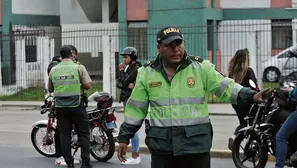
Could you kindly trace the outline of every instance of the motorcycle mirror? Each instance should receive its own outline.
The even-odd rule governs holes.
[[[249,81],[249,85],[253,88],[255,89],[256,88],[256,84],[253,82],[254,81],[250,79]]]

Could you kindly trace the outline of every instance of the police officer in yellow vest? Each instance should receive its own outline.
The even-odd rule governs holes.
[[[209,118],[206,92],[212,93],[226,102],[239,103],[246,103],[254,101],[261,102],[262,95],[266,90],[256,93],[248,88],[244,88],[233,80],[224,76],[215,70],[214,66],[209,60],[204,60],[198,56],[190,56],[184,50],[183,36],[179,28],[169,26],[160,30],[157,35],[157,48],[159,53],[156,59],[145,67],[140,68],[137,77],[134,89],[125,107],[125,118],[124,122],[121,126],[118,138],[119,142],[118,157],[120,161],[126,161],[126,152],[129,141],[140,128],[148,113],[148,107],[150,104],[150,124],[146,123],[147,136],[145,141],[151,153],[151,168],[158,168],[185,167],[188,168],[210,168],[210,151],[212,143],[211,126]]]
[[[81,150],[82,168],[88,168],[92,167],[90,164],[90,159],[89,155],[90,149],[90,138],[89,119],[84,106],[82,99],[82,88],[87,89],[91,89],[91,80],[89,75],[84,66],[73,62],[71,57],[73,51],[71,47],[64,45],[60,50],[62,61],[51,70],[49,76],[48,88],[50,92],[54,92],[55,100],[55,106],[57,118],[59,125],[62,149],[63,156],[69,168],[74,167],[73,162],[74,160],[71,154],[71,141],[70,136],[71,134],[72,124],[74,124],[79,140],[81,146]]]

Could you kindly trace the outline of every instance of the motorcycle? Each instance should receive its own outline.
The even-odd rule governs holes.
[[[276,152],[276,135],[282,125],[290,114],[296,110],[296,102],[293,102],[287,98],[289,97],[280,89],[274,88],[268,91],[264,94],[263,98],[266,102],[259,104],[255,104],[251,107],[249,115],[246,119],[249,121],[249,125],[239,131],[234,140],[232,147],[232,158],[236,168],[247,168],[251,167],[256,168],[264,168],[267,162],[268,158],[268,154],[275,156]],[[296,142],[297,138],[297,131],[288,140],[288,150],[286,158],[286,166],[294,167],[297,168],[297,161],[290,158],[297,150],[297,146]],[[291,82],[287,82],[285,87],[296,87]],[[246,162],[251,165],[244,165],[245,161]],[[245,145],[241,145],[241,144],[246,141]]]
[[[88,101],[97,101],[97,108],[90,110],[86,110],[89,117],[90,131],[90,154],[97,160],[103,162],[110,160],[113,156],[115,151],[115,142],[117,138],[114,134],[116,133],[116,118],[114,114],[115,110],[119,107],[112,107],[113,101],[113,97],[109,93],[103,92],[95,92],[88,97]],[[48,120],[40,120],[33,124],[33,128],[31,132],[31,141],[35,149],[42,155],[48,157],[57,157],[55,149],[55,143],[54,139],[55,135],[55,131],[57,127],[57,123],[54,105],[54,98],[52,94],[47,93],[44,105],[41,106],[41,115],[48,113]],[[73,157],[77,151],[80,147],[78,139],[78,135],[76,134],[74,126],[71,133],[71,146],[74,151]],[[39,135],[39,132],[43,133],[40,140],[38,139]],[[102,152],[103,153],[107,151],[107,153],[101,156]]]

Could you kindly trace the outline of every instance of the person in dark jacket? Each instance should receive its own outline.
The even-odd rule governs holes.
[[[119,72],[119,78],[117,81],[117,87],[122,90],[121,91],[120,97],[120,101],[123,102],[125,108],[126,103],[132,92],[136,80],[138,69],[141,65],[137,60],[138,56],[137,55],[137,49],[133,47],[127,47],[125,48],[124,48],[121,54],[124,58],[124,62],[120,64],[119,65],[120,74]],[[140,164],[141,160],[139,154],[139,136],[138,131],[134,136],[131,141],[132,147],[132,157],[127,160],[126,162],[122,162],[121,164],[129,165],[136,164]]]
[[[52,59],[52,60],[48,66],[47,71],[48,75],[50,71],[55,65],[56,65],[62,61],[62,60],[61,56],[54,56]]]
[[[258,85],[257,84],[257,80],[254,72],[253,69],[248,66],[248,54],[246,50],[241,49],[236,52],[234,57],[230,60],[228,67],[228,77],[233,79],[244,87],[249,87],[254,90],[259,91]],[[247,104],[238,105],[234,104],[232,104],[233,109],[235,110],[239,120],[239,126],[235,129],[234,134],[229,139],[228,147],[231,151],[233,142],[235,136],[241,128],[243,128],[247,126],[247,122],[244,118],[247,116],[250,109],[251,105]],[[249,80],[251,80],[256,84],[256,88],[252,88],[249,83]]]

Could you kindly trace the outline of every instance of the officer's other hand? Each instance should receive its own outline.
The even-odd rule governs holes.
[[[118,158],[120,161],[121,162],[126,162],[127,158],[126,160],[126,155],[127,147],[128,145],[124,143],[119,143],[118,150]]]
[[[265,93],[271,89],[269,88],[267,88],[263,90],[254,95],[253,98],[254,102],[259,103],[263,103],[264,101],[262,98]]]
[[[125,65],[126,64],[122,63],[118,65],[119,69],[120,70],[124,70],[125,66]]]

